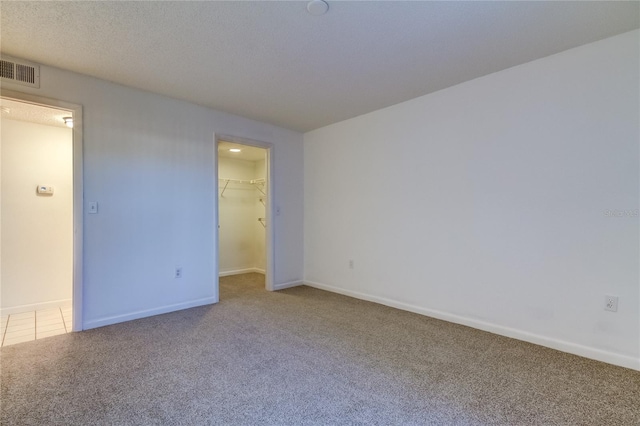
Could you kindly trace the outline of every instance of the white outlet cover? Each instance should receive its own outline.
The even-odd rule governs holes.
[[[604,308],[606,311],[617,312],[618,308],[618,298],[619,297],[615,296],[606,295],[605,298],[605,304]]]

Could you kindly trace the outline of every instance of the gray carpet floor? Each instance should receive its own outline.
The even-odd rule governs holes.
[[[640,425],[640,373],[465,327],[307,287],[299,287],[271,293],[265,291],[262,275],[248,274],[221,279],[221,302],[217,305],[195,308],[78,333],[73,333],[2,348],[0,355],[1,380],[0,423],[4,425],[338,425],[346,424],[409,425]]]

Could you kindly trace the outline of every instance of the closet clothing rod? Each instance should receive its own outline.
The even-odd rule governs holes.
[[[261,184],[266,182],[264,178],[248,180],[237,179],[229,178],[218,178],[219,181],[229,182],[236,183],[257,184]]]

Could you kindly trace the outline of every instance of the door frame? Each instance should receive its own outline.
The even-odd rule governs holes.
[[[273,211],[275,204],[274,196],[273,173],[274,146],[272,143],[259,141],[230,135],[216,133],[214,136],[214,177],[216,191],[214,199],[214,245],[216,254],[214,264],[215,285],[214,292],[215,301],[219,302],[219,223],[218,152],[218,142],[225,141],[265,149],[266,151],[266,163],[267,193],[265,211],[266,232],[265,245],[266,258],[265,269],[265,288],[269,291],[274,291],[275,264],[274,259],[274,237],[275,233],[273,220],[274,216]]]
[[[72,142],[73,206],[73,243],[72,298],[72,331],[83,331],[83,208],[83,126],[82,105],[71,103],[64,101],[16,91],[3,89],[0,93],[0,97],[24,103],[46,106],[69,111],[73,117]]]

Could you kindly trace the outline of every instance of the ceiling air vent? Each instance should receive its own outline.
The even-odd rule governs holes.
[[[40,69],[39,65],[29,62],[23,60],[19,60],[3,56],[0,60],[0,76],[3,82],[4,81],[15,83],[32,87],[39,88],[40,86]]]

